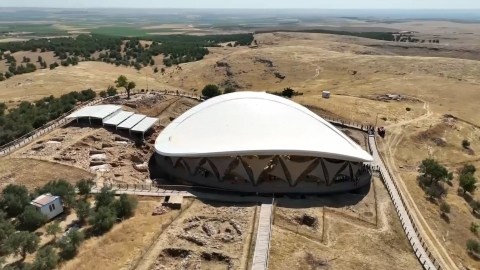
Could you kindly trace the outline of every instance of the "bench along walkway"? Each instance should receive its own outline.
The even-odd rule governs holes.
[[[259,225],[257,230],[257,234],[255,247],[252,266],[251,270],[266,270],[268,266],[269,254],[269,250],[270,246],[272,215],[273,207],[272,203],[263,203],[261,207],[259,218]]]
[[[369,135],[369,143],[375,163],[379,168],[381,174],[388,191],[391,197],[401,222],[402,226],[413,249],[417,257],[421,263],[424,269],[437,269],[430,259],[420,241],[413,226],[404,204],[402,200],[398,190],[384,164],[379,154],[375,141],[375,135]]]

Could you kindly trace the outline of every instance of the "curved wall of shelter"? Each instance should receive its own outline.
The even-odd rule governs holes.
[[[365,168],[361,162],[356,162],[317,157],[283,156],[284,155],[266,156],[207,157],[203,158],[187,158],[163,156],[155,152],[156,165],[173,179],[186,181],[198,185],[247,192],[270,193],[311,193],[324,194],[351,191],[370,184],[371,178],[371,172]]]

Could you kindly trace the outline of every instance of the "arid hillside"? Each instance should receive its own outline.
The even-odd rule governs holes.
[[[135,81],[137,89],[147,89],[147,81],[149,89],[165,89],[176,90],[156,81],[152,78],[153,70],[149,67],[138,71],[133,68],[121,67],[101,62],[81,62],[78,66],[60,67],[53,70],[47,69],[41,69],[31,73],[13,76],[7,80],[0,82],[0,101],[4,102],[26,100],[32,101],[40,99],[46,96],[53,95],[57,96],[68,93],[72,91],[79,91],[91,88],[96,91],[106,90],[109,85],[115,85],[114,81],[121,75],[125,75],[130,80]]]
[[[370,44],[370,40],[358,38],[318,34],[289,33],[256,34],[259,48],[211,48],[212,53],[202,61],[184,64],[177,68],[168,68],[165,74],[157,73],[154,78],[160,83],[189,90],[201,90],[206,84],[233,85],[243,90],[266,91],[279,91],[286,87],[290,87],[307,95],[318,95],[324,90],[331,90],[332,94],[361,95],[369,95],[393,93],[406,95],[429,102],[432,110],[442,114],[451,114],[466,120],[480,124],[479,103],[470,101],[480,100],[480,61],[437,57],[400,56],[390,51],[361,45],[362,42]]]

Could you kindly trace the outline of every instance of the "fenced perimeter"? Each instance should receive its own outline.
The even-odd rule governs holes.
[[[374,135],[370,135],[368,139],[368,144],[383,182],[387,188],[400,220],[403,228],[416,256],[422,265],[424,269],[444,269],[424,240],[422,235],[422,231],[411,214],[409,206],[406,202],[403,195],[385,164],[383,158],[379,153]],[[15,140],[0,147],[0,155],[7,155],[15,150],[61,126],[68,124],[71,121],[64,118],[72,111],[70,111],[59,118]],[[144,196],[167,196],[167,194],[182,193],[186,196],[191,193],[187,191],[182,191],[166,189],[143,185],[113,187],[119,192]],[[368,131],[371,126],[325,117],[323,118],[333,124],[363,131]],[[180,93],[177,91],[152,91],[167,95],[180,96],[190,98],[197,100],[201,100],[199,96]],[[110,98],[99,98],[81,105],[74,110],[84,107],[97,104]],[[229,197],[230,201],[234,196],[223,196],[219,194],[209,194],[213,199],[223,197]],[[268,251],[266,260],[259,260],[259,264],[264,265],[262,269],[266,269],[268,262]],[[250,200],[261,201],[261,198],[255,198],[251,197]],[[243,197],[237,196],[239,200],[244,200],[249,197]],[[140,90],[131,92],[138,93],[143,93],[146,91]],[[91,191],[99,190],[98,187]],[[122,93],[119,95],[124,95],[127,93]],[[202,194],[204,197],[207,193]],[[268,239],[271,239],[269,234]]]

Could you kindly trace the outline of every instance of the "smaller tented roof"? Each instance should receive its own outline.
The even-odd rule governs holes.
[[[67,118],[79,118],[86,117],[97,118],[102,119],[117,111],[121,109],[121,107],[120,106],[112,105],[97,105],[93,106],[87,106],[78,110],[67,116]]]
[[[130,129],[146,117],[146,115],[138,114],[134,114],[117,126],[117,128]]]
[[[48,193],[41,195],[31,202],[31,205],[38,206],[36,207],[41,207],[50,203],[60,197],[56,196],[51,195],[53,194]]]
[[[104,121],[104,124],[107,125],[114,125],[116,126],[134,114],[134,112],[120,111],[114,115],[110,118]]]
[[[158,118],[146,117],[132,128],[131,127],[131,131],[140,132],[144,132],[146,131],[155,124],[158,120]]]

